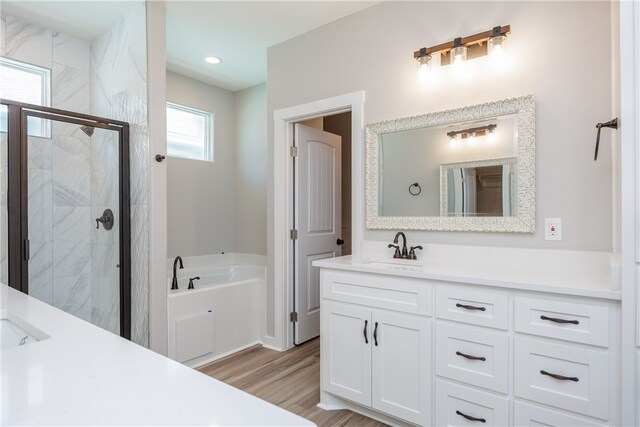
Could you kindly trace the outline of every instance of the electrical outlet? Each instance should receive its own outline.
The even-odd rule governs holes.
[[[561,218],[545,218],[545,240],[562,240],[562,229]]]

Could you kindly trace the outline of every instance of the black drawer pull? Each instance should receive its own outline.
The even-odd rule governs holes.
[[[378,322],[375,322],[374,333],[373,332],[374,342],[375,346],[378,346],[377,333],[378,326]]]
[[[456,355],[463,357],[470,360],[475,360],[486,361],[486,358],[484,357],[479,357],[465,354],[459,351],[456,351]]]
[[[480,307],[468,305],[460,304],[461,303],[456,303],[456,307],[463,308],[469,310],[475,310],[482,311],[486,311],[486,308],[484,307]]]
[[[365,320],[364,328],[363,333],[365,339],[365,343],[368,344],[367,329],[368,324],[368,320]]]
[[[467,420],[479,422],[486,423],[486,419],[482,418],[478,418],[471,416],[465,414],[458,410],[457,409],[456,414],[461,416],[467,419]]]
[[[562,324],[571,324],[578,325],[580,321],[576,320],[569,320],[557,318],[553,318],[542,315],[541,314],[540,319]]]
[[[542,370],[541,369],[540,374],[544,375],[549,376],[557,380],[578,382],[580,378],[574,377],[568,377],[556,374],[553,374]]]

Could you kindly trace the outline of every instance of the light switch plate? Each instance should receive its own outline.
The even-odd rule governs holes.
[[[562,225],[561,218],[545,218],[545,240],[562,240]]]

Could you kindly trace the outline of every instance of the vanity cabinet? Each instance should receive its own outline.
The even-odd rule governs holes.
[[[620,375],[616,361],[619,357],[619,338],[616,330],[620,314],[619,301],[608,299],[485,285],[463,284],[417,277],[406,277],[406,270],[398,275],[325,268],[321,265],[321,406],[326,409],[350,409],[395,425],[478,425],[489,426],[520,425],[615,425],[620,423],[619,393]]]
[[[321,305],[321,378],[323,390],[350,401],[418,425],[431,425],[431,362],[432,322],[428,317],[431,313],[430,287],[413,280],[375,275],[327,272],[321,272],[323,298]]]

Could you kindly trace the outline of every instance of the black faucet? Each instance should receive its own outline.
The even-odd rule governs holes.
[[[398,244],[398,239],[400,235],[403,239],[403,243],[401,253],[401,258],[406,258],[408,257],[408,253],[406,243],[406,237],[404,233],[402,232],[398,232],[395,236],[394,240],[393,241],[394,244]]]
[[[174,259],[173,268],[173,276],[171,289],[174,290],[178,289],[178,283],[176,274],[177,264],[179,260],[180,267],[178,268],[182,269],[184,268],[182,259],[179,255]]]

